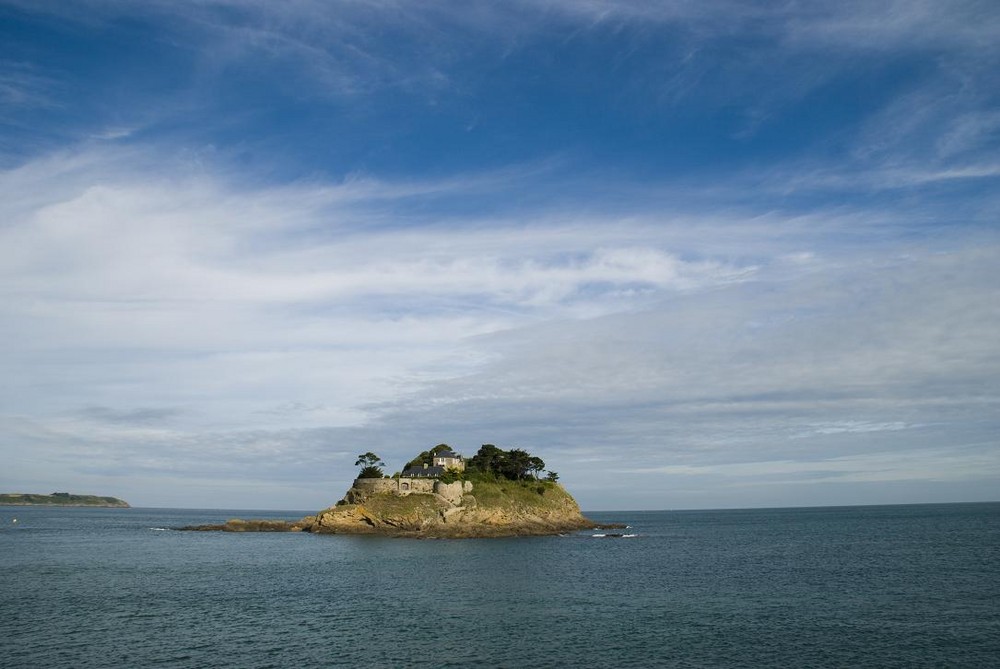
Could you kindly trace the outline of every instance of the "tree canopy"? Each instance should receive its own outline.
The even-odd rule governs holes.
[[[506,451],[492,444],[484,444],[475,455],[469,461],[467,465],[468,471],[514,480],[521,480],[531,478],[536,478],[545,467],[543,460],[522,449],[513,449]]]
[[[371,452],[367,452],[359,455],[354,465],[363,467],[359,473],[358,478],[382,478],[384,473],[381,467],[386,465],[379,456]]]

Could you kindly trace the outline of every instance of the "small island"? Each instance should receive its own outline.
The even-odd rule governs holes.
[[[64,492],[55,492],[51,494],[13,493],[0,493],[0,505],[13,506],[62,506],[85,507],[130,508],[129,504],[123,500],[108,496],[81,495]]]
[[[483,445],[473,458],[464,458],[446,444],[439,444],[408,462],[401,472],[386,476],[382,468],[386,465],[376,454],[369,452],[358,456],[359,474],[343,498],[331,507],[295,522],[244,520],[231,520],[224,524],[181,528],[191,530],[217,530],[234,532],[263,531],[300,531],[321,534],[362,534],[422,538],[460,538],[552,535],[597,527],[596,523],[584,517],[572,496],[557,482],[559,474],[549,471],[543,478],[544,461],[520,449],[503,450],[491,444]]]

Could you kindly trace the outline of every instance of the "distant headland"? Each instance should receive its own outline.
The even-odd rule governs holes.
[[[130,508],[129,504],[123,500],[108,496],[80,495],[63,492],[55,492],[48,495],[42,494],[0,493],[0,505],[15,506],[75,506],[122,508]]]
[[[257,531],[301,531],[322,534],[360,534],[424,538],[459,538],[552,535],[596,527],[596,523],[584,517],[572,496],[557,481],[559,475],[551,471],[542,476],[545,465],[542,460],[520,449],[504,450],[490,444],[483,445],[473,458],[464,458],[446,444],[439,444],[408,462],[401,472],[388,476],[382,471],[385,464],[378,455],[370,452],[359,455],[355,465],[362,468],[345,496],[333,506],[295,522],[260,520],[231,520],[222,525],[195,526],[182,529],[240,532]]]

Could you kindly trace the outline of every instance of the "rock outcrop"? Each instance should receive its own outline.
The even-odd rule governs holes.
[[[415,482],[390,479],[357,479],[337,505],[297,521],[231,519],[224,524],[182,527],[178,529],[194,531],[257,532],[308,532],[320,534],[352,534],[423,538],[460,538],[552,535],[597,527],[596,523],[584,517],[572,496],[559,484],[546,481],[461,481],[446,483],[430,479]]]
[[[368,534],[436,538],[492,537],[531,535],[550,535],[594,527],[595,523],[584,517],[572,496],[556,483],[537,481],[466,482],[445,483],[435,482],[433,492],[411,492],[404,494],[390,490],[365,490],[370,484],[355,484],[340,503],[319,513],[312,519],[303,519],[303,529],[315,533],[348,534]]]
[[[211,531],[234,532],[295,532],[302,531],[314,521],[314,517],[308,517],[299,521],[292,521],[261,519],[244,520],[240,519],[231,519],[222,524],[215,524],[188,526],[177,528],[183,531]]]

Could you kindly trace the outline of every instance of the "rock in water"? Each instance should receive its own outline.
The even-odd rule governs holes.
[[[239,532],[309,532],[321,534],[361,534],[421,538],[464,538],[551,535],[598,527],[596,523],[584,517],[572,496],[560,484],[549,481],[460,481],[448,483],[432,480],[415,483],[402,479],[357,479],[341,501],[334,506],[298,521],[232,519],[223,524],[182,527],[181,530]]]
[[[303,529],[316,533],[349,534],[372,534],[409,537],[450,538],[551,535],[595,527],[595,523],[584,517],[572,496],[559,484],[546,481],[459,482],[450,484],[435,483],[434,492],[411,492],[392,487],[392,481],[383,479],[377,487],[360,478],[339,504],[318,513],[311,525],[306,525]]]

